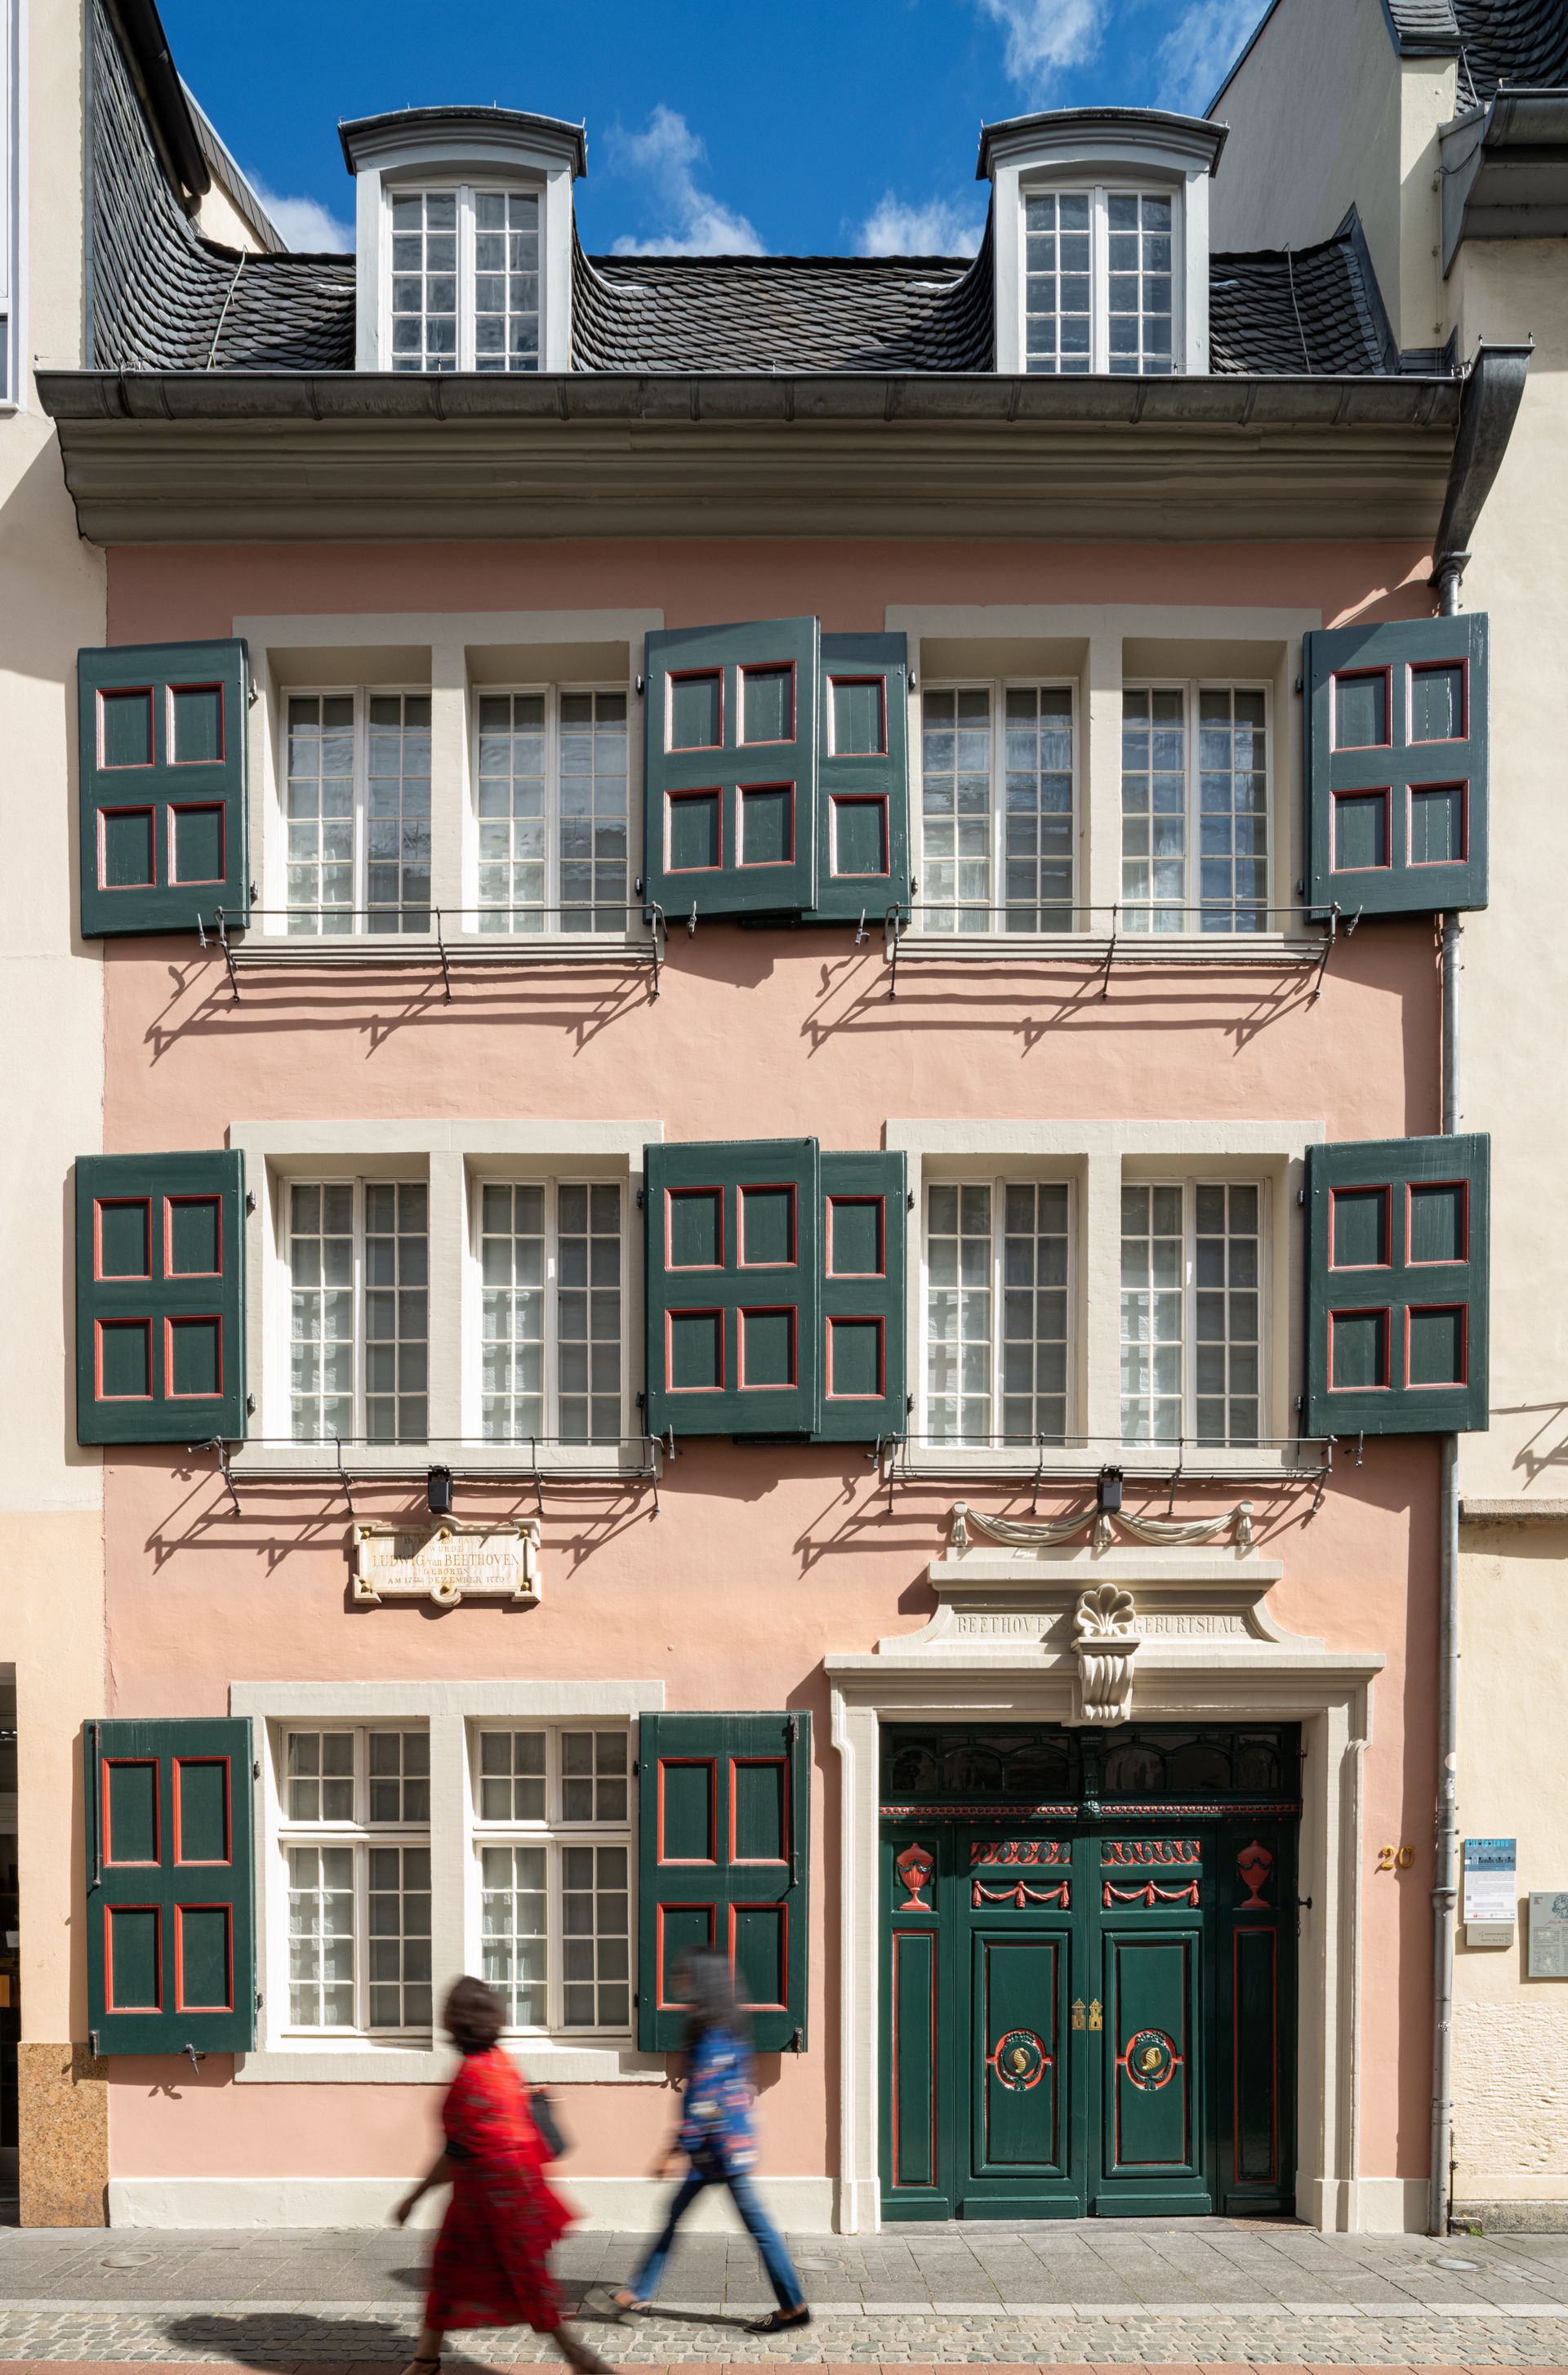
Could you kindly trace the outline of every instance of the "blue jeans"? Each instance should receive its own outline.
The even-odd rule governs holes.
[[[758,2246],[781,2310],[793,2310],[804,2304],[804,2293],[783,2239],[771,2220],[748,2173],[734,2171],[725,2176],[708,2173],[692,2167],[676,2192],[663,2228],[641,2263],[630,2288],[641,2301],[651,2301],[656,2296],[678,2227],[690,2206],[707,2185],[726,2183],[745,2226]]]

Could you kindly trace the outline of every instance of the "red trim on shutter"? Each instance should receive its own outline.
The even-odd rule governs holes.
[[[717,1865],[717,1781],[716,1760],[712,1757],[666,1757],[659,1759],[657,1782],[656,1861],[661,1866],[713,1868]],[[672,1766],[706,1768],[709,1778],[708,1831],[710,1852],[705,1858],[676,1858],[666,1854],[665,1847],[665,1778],[666,1769]]]
[[[886,675],[879,672],[866,674],[841,674],[829,669],[827,676],[829,697],[827,703],[828,755],[851,758],[876,758],[888,756],[888,709]],[[879,709],[879,728],[878,744],[872,751],[840,752],[833,738],[834,718],[833,691],[840,686],[872,686],[878,691]]]
[[[1392,866],[1392,824],[1393,786],[1375,786],[1337,787],[1331,791],[1330,833],[1331,836],[1330,863],[1334,874],[1367,873],[1389,869]],[[1343,800],[1363,800],[1380,798],[1383,804],[1383,855],[1370,867],[1352,867],[1344,863],[1339,855],[1339,803]]]
[[[141,767],[151,768],[158,763],[156,738],[156,686],[148,685],[101,686],[97,689],[97,742],[96,765],[100,772],[128,771]],[[104,755],[105,741],[104,733],[105,703],[108,699],[122,701],[133,696],[143,697],[147,704],[147,737],[148,757],[146,761],[109,762]]]
[[[745,1181],[737,1186],[737,1269],[755,1270],[777,1270],[798,1266],[798,1239],[796,1183],[788,1179],[766,1182]],[[790,1252],[782,1262],[748,1262],[745,1250],[745,1199],[749,1194],[787,1192],[790,1199]]]
[[[709,667],[665,672],[665,725],[664,748],[666,755],[688,750],[718,750],[723,748],[725,737],[726,696],[726,669],[722,666],[716,668]],[[670,695],[672,687],[678,682],[712,681],[716,679],[719,690],[718,738],[714,742],[691,745],[677,744],[672,740],[673,705]]]
[[[793,867],[796,861],[797,792],[795,781],[782,779],[778,781],[737,784],[736,788],[737,812],[735,829],[736,865],[738,870],[756,871],[776,867]],[[744,801],[749,793],[788,791],[790,802],[788,851],[784,857],[762,859],[749,859],[745,855],[745,837],[743,830]]]
[[[225,763],[227,760],[227,706],[222,680],[199,679],[189,681],[168,681],[165,686],[165,763],[171,767],[213,766]],[[199,760],[180,761],[177,756],[174,725],[176,694],[215,692],[218,700],[219,731],[218,752]]]
[[[100,1766],[100,1809],[103,1865],[119,1869],[156,1868],[161,1861],[161,1777],[157,1757],[103,1757]],[[158,1848],[153,1857],[120,1860],[113,1855],[111,1830],[111,1802],[109,1778],[112,1768],[120,1766],[150,1768],[154,1782],[154,1821]]]
[[[784,661],[758,661],[737,664],[737,707],[735,745],[737,750],[781,747],[798,739],[798,691],[796,665],[793,659]],[[754,741],[745,736],[745,680],[749,675],[777,676],[785,674],[789,677],[790,703],[789,730],[785,734]]]
[[[1451,1267],[1470,1259],[1470,1183],[1467,1177],[1407,1182],[1405,1192],[1405,1267]],[[1455,1255],[1419,1260],[1412,1251],[1412,1199],[1416,1188],[1426,1189],[1458,1188],[1461,1197],[1462,1224],[1461,1250]]]
[[[234,1979],[233,1908],[228,1901],[177,1903],[174,1908],[174,1985],[175,2009],[183,2012],[227,2013],[234,2011]],[[184,1992],[184,1955],[183,1920],[186,1911],[221,1911],[225,1917],[229,1983],[226,2001],[216,2003],[200,2003],[188,1999]]]
[[[176,1755],[171,1761],[172,1826],[172,1861],[186,1868],[230,1866],[232,1861],[232,1772],[230,1760],[226,1757],[199,1757],[186,1758]],[[182,1827],[182,1781],[186,1765],[221,1766],[224,1778],[224,1854],[218,1858],[185,1858],[183,1852]]]
[[[95,1373],[95,1400],[102,1403],[141,1401],[150,1402],[158,1399],[154,1390],[152,1319],[116,1316],[109,1318],[100,1317],[94,1323]],[[145,1395],[107,1395],[103,1388],[103,1337],[105,1329],[121,1329],[139,1327],[144,1331],[149,1389]]]
[[[666,1914],[675,1911],[695,1910],[705,1915],[708,1929],[707,1946],[710,1952],[715,1947],[715,1908],[711,1900],[661,1900],[655,1909],[655,1961],[654,1986],[656,2009],[663,2011],[690,2009],[687,2000],[669,1998],[664,1994],[665,1957],[665,1925]]]
[[[1327,1239],[1328,1269],[1343,1273],[1386,1270],[1392,1266],[1394,1259],[1392,1187],[1370,1181],[1362,1186],[1346,1185],[1330,1188]],[[1341,1196],[1362,1196],[1369,1193],[1380,1194],[1384,1201],[1384,1223],[1386,1250],[1383,1262],[1338,1264],[1334,1258],[1337,1202]]]
[[[1406,787],[1406,842],[1407,862],[1411,868],[1449,866],[1468,862],[1470,825],[1470,788],[1468,777],[1427,782],[1409,782]],[[1421,792],[1457,790],[1460,794],[1461,812],[1460,847],[1456,854],[1444,858],[1417,858],[1413,853],[1413,807],[1415,797]]]
[[[1392,665],[1333,671],[1330,685],[1330,745],[1335,752],[1365,749],[1387,749],[1393,747],[1395,709]],[[1381,742],[1371,744],[1344,743],[1339,738],[1338,687],[1343,683],[1370,680],[1381,677],[1385,687],[1385,736]]]
[[[728,1761],[728,1861],[733,1865],[774,1867],[788,1863],[790,1857],[790,1839],[793,1813],[790,1766],[788,1757],[753,1756],[731,1756]],[[782,1775],[784,1786],[784,1834],[781,1854],[770,1857],[743,1857],[738,1853],[737,1841],[737,1793],[736,1786],[736,1772],[740,1766],[774,1768]]]
[[[737,1391],[782,1392],[797,1390],[799,1383],[799,1324],[797,1306],[782,1304],[770,1306],[738,1306],[737,1313]],[[784,1380],[774,1379],[751,1383],[746,1376],[746,1329],[749,1318],[786,1316],[790,1324],[790,1349],[789,1376]]]
[[[737,2002],[748,2010],[784,2011],[788,2007],[790,1986],[790,1921],[787,1903],[782,1899],[759,1902],[731,1902],[728,1908],[727,1945],[731,1981],[735,1987]],[[782,1951],[779,1958],[782,1974],[782,1989],[778,1998],[751,1998],[741,1994],[737,1982],[740,1976],[737,1952],[737,1916],[741,1911],[771,1913],[780,1924]]]
[[[1425,662],[1405,661],[1404,666],[1405,721],[1405,739],[1408,748],[1432,748],[1446,743],[1470,739],[1470,670],[1468,652],[1456,650],[1451,656]],[[1457,666],[1461,678],[1461,725],[1455,735],[1440,738],[1417,738],[1413,730],[1413,683],[1416,676],[1452,671]]]
[[[830,832],[830,869],[835,879],[846,880],[887,880],[890,870],[891,833],[888,796],[878,793],[852,793],[831,791],[828,796]],[[844,807],[878,805],[882,810],[882,847],[886,862],[881,868],[867,870],[844,868],[838,863],[837,831],[839,811]]]
[[[222,1316],[219,1312],[167,1314],[164,1320],[164,1359],[163,1397],[167,1400],[216,1400],[224,1393],[225,1346]],[[217,1329],[218,1376],[217,1384],[199,1392],[178,1392],[173,1385],[174,1366],[174,1331],[176,1328],[194,1324],[210,1324]]]
[[[98,889],[109,892],[143,892],[159,887],[158,880],[156,809],[154,805],[136,804],[112,807],[99,806],[96,810],[96,841]],[[114,884],[107,881],[105,821],[115,817],[145,817],[147,821],[151,836],[153,855],[153,872],[150,880],[141,882]]]
[[[166,1196],[163,1199],[163,1257],[165,1280],[208,1277],[220,1277],[224,1274],[223,1218],[223,1200],[222,1196],[194,1192]],[[178,1204],[204,1204],[215,1209],[218,1226],[218,1266],[213,1270],[205,1271],[184,1270],[177,1271],[173,1269],[171,1234],[172,1207]]]
[[[724,795],[722,786],[715,785],[667,790],[666,794],[665,834],[665,868],[666,872],[684,874],[724,870]],[[718,828],[716,854],[712,863],[701,867],[676,866],[671,856],[671,811],[678,804],[695,800],[708,801],[715,804]]]
[[[725,1306],[683,1306],[669,1308],[665,1315],[665,1389],[666,1393],[696,1394],[721,1393],[727,1390],[727,1328],[724,1325],[726,1315]],[[698,1387],[676,1385],[673,1379],[672,1354],[672,1327],[675,1319],[688,1317],[717,1317],[721,1323],[719,1333],[720,1361],[720,1376],[713,1385]]]
[[[104,2010],[123,2017],[158,2015],[163,2010],[163,1981],[161,1907],[156,1904],[146,1905],[123,1902],[104,1905]],[[114,1915],[130,1911],[153,1913],[155,1923],[155,1967],[157,1982],[157,2001],[151,2005],[120,2005],[114,2001],[112,1943]]]
[[[102,1282],[108,1276],[113,1281],[150,1281],[152,1254],[151,1198],[134,1197],[93,1199],[93,1275],[95,1282]],[[102,1241],[101,1218],[104,1209],[124,1209],[138,1205],[145,1215],[145,1237],[147,1249],[147,1269],[139,1271],[106,1274],[102,1267]]]
[[[226,882],[228,876],[227,810],[223,803],[215,801],[206,803],[183,802],[171,804],[167,810],[168,880],[171,885],[183,886]],[[187,876],[175,872],[173,858],[177,845],[172,820],[183,815],[195,816],[215,813],[218,820],[220,854],[219,870],[215,875]],[[186,762],[188,765],[218,763],[214,762]]]
[[[886,1398],[886,1320],[881,1314],[831,1314],[827,1318],[824,1392],[828,1399],[843,1401],[855,1400],[878,1401]],[[876,1327],[878,1345],[878,1383],[874,1392],[853,1394],[837,1392],[833,1379],[833,1331],[839,1325],[869,1325]]]
[[[1469,1357],[1469,1305],[1465,1301],[1444,1303],[1407,1305],[1404,1311],[1404,1388],[1412,1392],[1450,1391],[1458,1389],[1468,1383]],[[1456,1377],[1419,1382],[1412,1380],[1409,1372],[1410,1360],[1411,1321],[1415,1316],[1429,1314],[1458,1314],[1460,1321],[1460,1372]]]
[[[1327,1390],[1331,1392],[1388,1391],[1392,1384],[1391,1326],[1392,1315],[1389,1306],[1365,1306],[1327,1312],[1326,1373]],[[1384,1376],[1373,1385],[1337,1387],[1334,1383],[1334,1357],[1333,1343],[1336,1320],[1364,1317],[1376,1317],[1382,1323],[1381,1354]]]
[[[667,1188],[665,1192],[665,1268],[666,1271],[706,1272],[724,1270],[725,1263],[726,1223],[725,1197],[723,1185],[716,1183]],[[719,1224],[717,1259],[712,1263],[677,1263],[673,1258],[672,1211],[676,1199],[689,1197],[717,1198]]]

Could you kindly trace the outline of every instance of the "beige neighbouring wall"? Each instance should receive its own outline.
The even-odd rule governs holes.
[[[0,727],[7,758],[4,792],[7,891],[0,929],[0,1011],[6,1052],[6,1125],[0,1136],[0,1245],[12,1299],[0,1383],[0,1663],[15,1665],[18,1698],[20,1924],[20,2184],[27,2224],[101,2224],[107,2159],[105,2089],[83,2067],[86,2013],[80,1951],[80,1724],[104,1710],[101,1464],[75,1443],[69,1217],[74,1158],[102,1144],[102,975],[97,949],[76,940],[75,665],[78,646],[106,640],[104,563],[78,537],[52,425],[38,408],[29,366],[83,362],[81,11],[42,0],[21,0],[25,80],[21,92],[22,261],[18,279],[19,403],[0,410]]]

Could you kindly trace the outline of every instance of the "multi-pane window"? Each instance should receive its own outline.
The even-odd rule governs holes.
[[[1171,196],[1099,187],[1025,195],[1024,204],[1024,350],[1028,371],[1053,374],[1124,373],[1171,375],[1175,364],[1174,203]]]
[[[480,928],[489,931],[621,932],[628,924],[628,831],[627,696],[624,691],[551,689],[536,691],[483,692],[477,700],[478,897]]]
[[[423,1730],[337,1728],[289,1730],[283,1740],[282,1846],[288,1878],[289,2023],[296,2029],[428,2033],[432,2022],[429,1738]]]
[[[391,368],[402,372],[536,371],[540,367],[540,204],[537,192],[464,188],[391,194]]]
[[[1259,1437],[1262,1386],[1261,1190],[1256,1184],[1190,1182],[1125,1185],[1122,1191],[1121,1377],[1123,1439],[1127,1442],[1255,1443]]]
[[[1059,931],[1072,928],[1074,876],[1074,765],[1073,696],[1069,687],[996,684],[935,689],[924,694],[922,766],[923,895],[927,906],[925,928],[936,931]]]
[[[375,933],[428,932],[431,890],[430,701],[428,692],[291,693],[287,701],[286,853],[289,933],[299,936],[346,934],[362,928]]]
[[[1262,688],[1189,686],[1127,687],[1123,693],[1122,821],[1122,920],[1129,931],[1255,932],[1267,924],[1268,766],[1267,698]]]
[[[485,1182],[479,1199],[481,1291],[481,1427],[486,1440],[509,1441],[552,1436],[571,1443],[615,1443],[622,1429],[623,1315],[622,1188],[617,1182]]]
[[[926,1199],[926,1431],[935,1437],[969,1442],[1063,1440],[1067,1432],[1068,1332],[1068,1189],[1063,1182],[982,1181],[930,1184]]]
[[[513,2027],[573,2031],[627,2029],[631,2022],[631,1877],[629,1736],[624,1728],[483,1729],[477,1737],[477,1813],[483,1977],[501,1993]]]
[[[428,1435],[429,1245],[427,1188],[423,1182],[293,1182],[288,1191],[288,1255],[290,1282],[290,1366],[291,1433],[298,1441],[364,1438],[385,1443],[422,1441]]]

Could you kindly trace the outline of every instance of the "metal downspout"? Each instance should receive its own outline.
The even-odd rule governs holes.
[[[1459,1518],[1458,1436],[1444,1434],[1441,1442],[1435,1866],[1433,1890],[1433,2042],[1429,2231],[1439,2238],[1447,2235],[1451,2209],[1452,2119],[1452,2019],[1458,1878],[1457,1764]],[[1446,912],[1442,926],[1442,1133],[1455,1135],[1459,1129],[1460,998],[1459,917]],[[1460,568],[1449,568],[1440,577],[1440,614],[1454,615],[1459,608]]]

